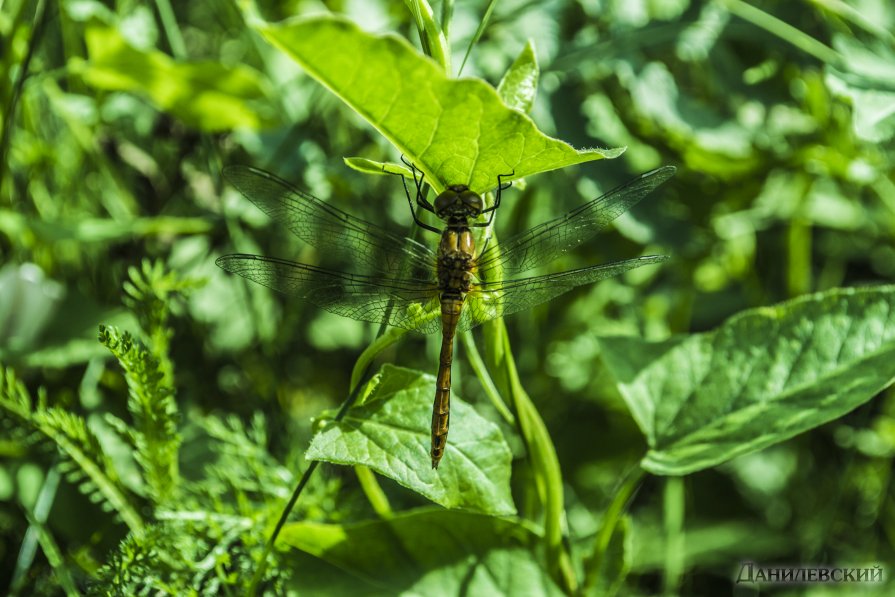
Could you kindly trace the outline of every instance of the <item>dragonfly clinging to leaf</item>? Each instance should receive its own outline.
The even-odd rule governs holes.
[[[422,227],[442,234],[437,250],[344,212],[296,188],[267,172],[244,166],[225,167],[224,177],[273,220],[284,223],[296,236],[315,247],[327,258],[347,260],[354,271],[344,271],[257,255],[239,254],[221,256],[216,263],[226,270],[334,313],[363,321],[386,324],[428,334],[443,331],[433,411],[430,454],[433,468],[437,468],[445,450],[449,423],[450,375],[454,335],[496,318],[528,309],[582,285],[592,283],[638,267],[665,261],[666,256],[653,255],[550,274],[521,278],[513,277],[550,262],[583,243],[673,175],[675,168],[668,166],[653,170],[555,219],[540,224],[523,233],[477,251],[471,228],[489,224],[476,219],[487,213],[490,221],[505,187],[498,176],[495,204],[486,208],[482,197],[464,185],[449,185],[431,204],[425,199],[420,180],[415,178],[417,207],[432,212],[446,223],[442,231],[423,223],[414,210],[414,220]]]

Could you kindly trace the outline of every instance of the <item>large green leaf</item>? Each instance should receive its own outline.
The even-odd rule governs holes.
[[[853,289],[838,289],[805,297],[772,307],[750,310],[732,318],[715,331],[651,344],[632,338],[602,338],[604,361],[617,381],[623,397],[651,447],[641,465],[656,474],[684,474],[717,465],[733,457],[766,447],[842,416],[867,401],[895,380],[895,286]]]
[[[391,594],[436,595],[562,595],[534,555],[539,539],[535,533],[518,522],[466,512],[424,509],[400,514],[390,519],[346,525],[301,522],[286,524],[278,542],[315,556]],[[296,587],[302,589],[300,579]]]
[[[280,25],[259,25],[260,31],[270,42],[283,50],[387,138],[412,162],[425,173],[429,182],[439,191],[449,184],[465,184],[478,193],[496,187],[497,175],[514,173],[514,179],[587,161],[620,155],[623,149],[591,149],[579,151],[565,143],[542,134],[529,117],[504,105],[493,87],[478,79],[449,79],[436,64],[416,51],[404,40],[393,35],[375,36],[364,32],[351,22],[334,16],[318,16],[292,20]]]
[[[89,61],[74,61],[71,68],[80,74],[86,83],[99,89],[132,92],[145,96],[159,108],[202,130],[219,131],[240,127],[258,128],[265,123],[253,102],[264,98],[265,94],[262,81],[255,71],[243,66],[229,67],[213,62],[179,63],[160,51],[142,51],[130,45],[120,32],[113,28],[95,24],[87,27],[85,35]]]
[[[515,514],[510,491],[511,453],[499,429],[454,395],[452,397],[451,429],[444,458],[436,471],[432,469],[429,455],[431,410],[435,386],[434,377],[420,372],[386,365],[363,390],[362,399],[340,422],[329,421],[314,438],[307,453],[308,459],[353,465],[362,464],[448,508],[461,508],[500,515]]]

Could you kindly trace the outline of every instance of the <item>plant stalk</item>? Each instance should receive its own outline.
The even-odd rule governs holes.
[[[562,475],[555,449],[543,420],[521,384],[513,357],[505,324],[499,317],[488,325],[485,332],[493,335],[492,344],[500,353],[499,364],[508,384],[510,397],[516,413],[519,430],[528,453],[535,479],[536,488],[544,509],[544,539],[549,573],[568,594],[575,594],[578,588],[570,554],[564,541],[563,528],[565,518]]]
[[[601,527],[596,534],[594,548],[592,554],[584,563],[585,576],[582,586],[583,592],[587,593],[596,586],[603,560],[613,535],[634,493],[641,483],[645,473],[638,464],[628,473],[621,483],[604,515]]]

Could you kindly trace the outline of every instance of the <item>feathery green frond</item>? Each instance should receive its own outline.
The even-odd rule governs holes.
[[[125,294],[124,303],[137,317],[141,326],[148,337],[150,350],[157,360],[168,384],[173,383],[173,367],[168,356],[170,343],[173,332],[168,325],[171,301],[177,296],[186,294],[200,285],[202,281],[182,278],[175,272],[167,270],[162,262],[143,259],[140,268],[133,266],[128,268],[129,280],[124,282],[123,287]]]
[[[85,419],[60,407],[48,407],[40,402],[35,407],[25,385],[18,380],[12,370],[0,366],[0,420],[4,427],[17,430],[18,434],[28,434],[31,439],[49,443],[55,446],[62,458],[60,468],[67,478],[94,502],[98,502],[106,510],[115,512],[131,530],[139,530],[144,524],[134,506],[127,490],[121,482],[112,463],[102,448],[97,438],[88,427]]]
[[[134,437],[135,458],[143,471],[146,483],[156,502],[163,502],[174,497],[179,485],[178,456],[180,438],[177,427],[179,416],[172,385],[167,381],[157,359],[140,343],[127,332],[123,333],[113,326],[100,326],[99,341],[110,350],[124,370],[129,391],[128,408],[134,417]]]

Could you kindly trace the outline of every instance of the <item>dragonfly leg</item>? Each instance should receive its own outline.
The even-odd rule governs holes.
[[[485,227],[490,226],[493,219],[494,214],[499,206],[501,201],[501,193],[512,186],[512,182],[506,183],[502,183],[502,178],[514,176],[515,172],[514,171],[508,174],[501,174],[497,176],[498,182],[495,198],[495,202],[492,206],[482,210],[482,214],[488,213],[489,217],[487,222],[473,224],[477,227]]]
[[[440,230],[421,221],[414,207],[407,184],[405,177],[401,172],[390,173],[401,177],[402,184],[405,192],[414,222],[424,229],[441,234]],[[417,190],[417,197],[416,201],[418,206],[434,213],[434,209],[425,199],[422,194],[421,179],[418,181],[416,175],[416,167],[406,160],[402,154],[401,159],[407,166],[412,168],[413,172],[414,180]]]
[[[413,164],[408,163],[412,170],[417,190],[416,199],[417,206],[434,214],[435,212],[434,206],[426,199],[423,190],[423,186],[425,174]],[[416,176],[417,170],[421,174],[418,180]]]

